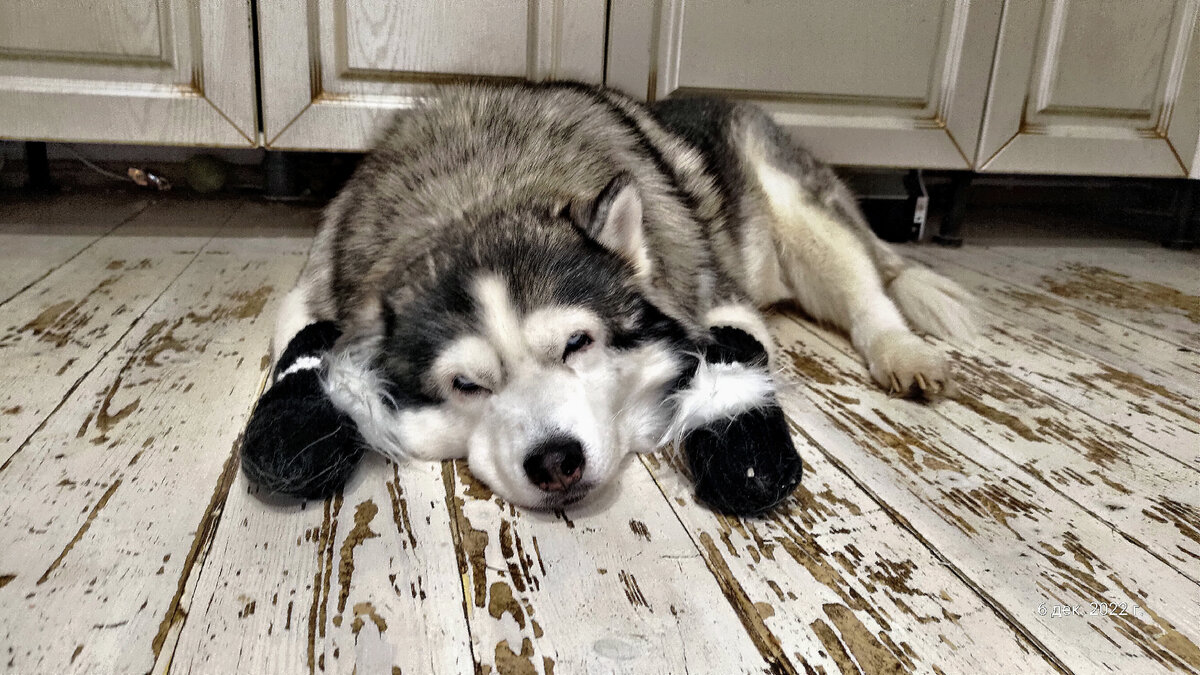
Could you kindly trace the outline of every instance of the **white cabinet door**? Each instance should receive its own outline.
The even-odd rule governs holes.
[[[398,109],[408,108],[442,83],[467,79],[576,79],[599,83],[603,72],[605,0],[339,0],[271,0],[258,2],[265,145],[278,149],[362,150],[368,147],[375,131]]]
[[[836,164],[969,169],[974,157],[1002,3],[998,0],[757,0],[753,2],[709,2],[701,0],[612,0],[607,84],[651,100],[672,96],[711,94],[754,100],[769,109],[778,121],[821,157]]]
[[[1200,37],[1197,26],[1199,0],[1012,0],[1006,4],[978,158],[979,168],[983,171],[1164,176],[1186,176],[1194,163],[1200,131]]]
[[[40,0],[0,0],[0,137],[68,141],[99,141],[226,146],[249,146],[257,143],[257,132],[250,2],[246,0],[94,0],[67,2]]]

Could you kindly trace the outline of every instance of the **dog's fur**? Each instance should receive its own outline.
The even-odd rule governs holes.
[[[944,338],[966,338],[972,330],[971,299],[959,286],[927,270],[908,264],[870,232],[848,188],[830,170],[792,142],[761,110],[749,104],[699,99],[670,100],[648,107],[616,92],[569,83],[453,88],[418,110],[399,116],[327,211],[303,278],[285,303],[275,337],[277,349],[312,320],[336,320],[345,333],[327,363],[325,386],[337,406],[351,415],[371,447],[392,457],[434,459],[468,456],[471,471],[509,501],[535,507],[561,507],[611,479],[625,453],[648,451],[699,426],[758,407],[774,396],[769,364],[708,364],[701,358],[711,326],[735,326],[769,349],[771,343],[760,309],[785,301],[847,331],[877,383],[900,393],[935,394],[950,385],[945,359],[909,327]],[[566,491],[546,492],[521,469],[530,448],[552,437],[578,439],[586,459],[582,480]]]

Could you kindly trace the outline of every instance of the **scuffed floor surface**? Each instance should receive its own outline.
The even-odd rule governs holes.
[[[785,384],[782,398],[807,468],[803,484],[784,510],[762,521],[718,517],[694,503],[676,454],[666,452],[630,460],[617,490],[586,508],[551,515],[516,511],[471,479],[461,463],[396,466],[371,456],[341,497],[300,504],[255,494],[237,470],[239,433],[265,380],[273,314],[304,263],[317,213],[311,209],[237,201],[141,200],[129,195],[68,195],[50,201],[0,204],[0,664],[11,673],[743,673],[882,673],[1200,672],[1200,257],[1133,242],[973,246],[956,251],[914,246],[904,250],[983,296],[989,327],[977,347],[953,353],[964,396],[930,405],[891,399],[872,385],[845,338],[788,315],[773,319]]]

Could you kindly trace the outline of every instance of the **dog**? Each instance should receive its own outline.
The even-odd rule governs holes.
[[[937,396],[953,384],[945,357],[913,330],[952,340],[973,332],[972,296],[951,281],[903,259],[871,232],[850,191],[834,172],[792,141],[761,109],[744,102],[686,98],[647,105],[612,90],[574,83],[452,87],[418,108],[398,115],[326,211],[301,281],[284,301],[274,340],[276,354],[307,324],[335,321],[342,335],[323,361],[322,384],[336,406],[353,420],[369,447],[395,460],[467,458],[471,473],[508,502],[534,508],[561,509],[614,480],[623,457],[684,439],[700,497],[723,511],[759,513],[787,496],[799,479],[800,464],[775,396],[770,337],[761,309],[793,302],[813,318],[845,330],[878,384],[901,395]]]

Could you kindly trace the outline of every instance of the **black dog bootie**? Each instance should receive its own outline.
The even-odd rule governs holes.
[[[712,340],[705,353],[705,363],[699,365],[691,385],[692,391],[708,389],[710,399],[718,402],[705,422],[687,431],[682,438],[682,446],[694,479],[697,497],[716,511],[734,515],[757,515],[769,510],[787,498],[799,483],[802,472],[802,463],[795,449],[786,420],[774,394],[764,383],[769,383],[767,350],[753,336],[734,327],[717,327],[710,330]]]
[[[345,484],[365,450],[354,422],[333,405],[321,384],[324,354],[330,350],[341,333],[334,323],[326,321],[308,325],[289,342],[273,374],[272,384],[259,400],[246,428],[241,450],[241,467],[247,478],[268,491],[303,498],[323,498],[335,492]]]

